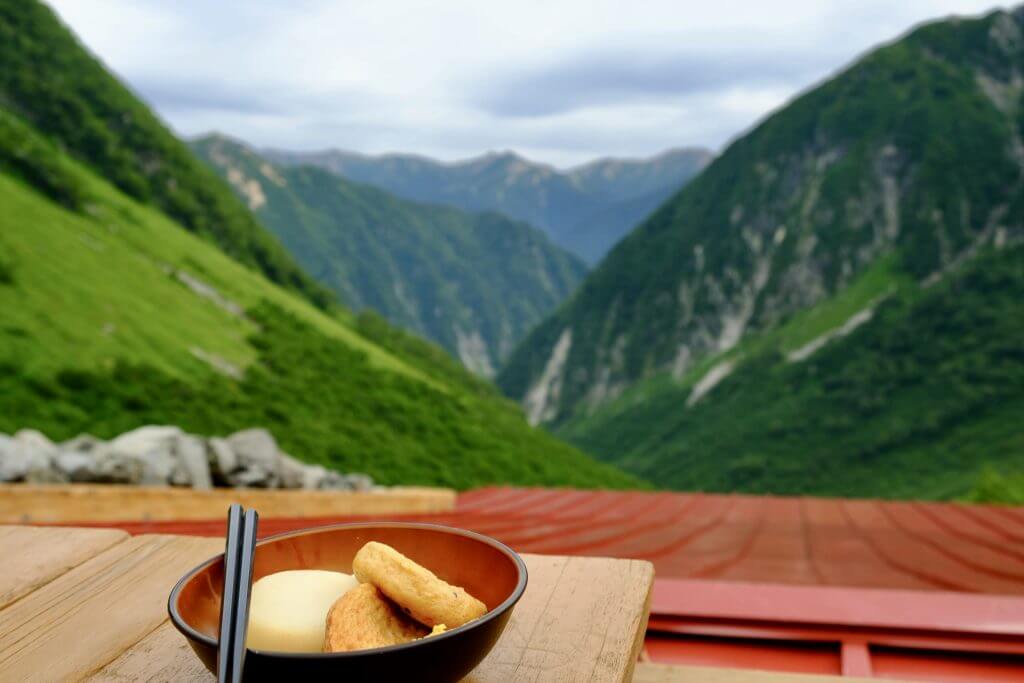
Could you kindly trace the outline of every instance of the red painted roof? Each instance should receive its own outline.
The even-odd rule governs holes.
[[[401,517],[473,529],[501,540],[520,552],[597,555],[648,559],[656,565],[656,579],[644,652],[653,661],[928,681],[1024,681],[1024,508],[928,503],[670,493],[586,491],[494,487],[461,493],[453,513]],[[224,534],[224,520],[165,522],[129,522],[110,524],[136,533]],[[347,519],[263,519],[260,523],[261,536]]]
[[[455,512],[407,517],[468,528],[495,537],[521,552],[596,555],[647,559],[654,563],[658,578],[690,578],[785,584],[952,591],[1024,595],[1024,508],[932,503],[671,493],[654,493],[515,488],[484,488],[460,494]],[[134,531],[222,535],[223,520],[204,522],[129,522],[114,525]],[[261,536],[340,520],[332,519],[261,519]]]

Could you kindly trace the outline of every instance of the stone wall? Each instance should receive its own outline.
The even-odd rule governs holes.
[[[37,430],[24,429],[11,436],[0,434],[0,482],[59,483],[110,483],[158,486],[165,485],[208,489],[215,486],[290,489],[369,490],[374,483],[366,474],[344,474],[316,465],[306,464],[281,451],[272,435],[265,429],[248,429],[223,437],[205,437],[189,434],[175,426],[144,426],[107,441],[85,434],[62,443],[54,443]]]

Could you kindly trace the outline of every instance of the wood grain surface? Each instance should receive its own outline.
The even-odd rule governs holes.
[[[118,543],[58,577],[0,611],[0,669],[5,680],[30,681],[74,680],[94,672],[119,656],[166,620],[166,601],[170,590],[183,573],[204,559],[224,549],[222,540],[168,536],[139,536]]]
[[[120,530],[104,529],[76,529],[54,528],[39,529],[13,526],[0,526],[0,609],[110,547],[128,538],[128,534]]]

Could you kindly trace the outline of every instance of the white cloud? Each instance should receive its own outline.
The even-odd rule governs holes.
[[[276,0],[216,2],[201,0],[50,0],[57,11],[90,48],[156,108],[179,133],[188,136],[216,128],[260,145],[312,149],[337,146],[366,152],[411,151],[449,159],[478,154],[489,149],[512,149],[561,166],[608,154],[637,156],[681,145],[719,146],[798,92],[832,72],[877,43],[892,39],[919,21],[952,13],[973,14],[989,8],[988,0],[833,0],[679,2],[674,0],[444,1],[394,0]]]

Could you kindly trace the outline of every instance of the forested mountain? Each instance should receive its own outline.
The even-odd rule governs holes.
[[[194,150],[232,184],[248,205],[318,281],[336,291],[346,304],[356,309],[373,309],[394,323],[441,344],[476,373],[490,377],[523,335],[572,293],[586,271],[585,263],[551,243],[544,234],[528,225],[493,213],[473,214],[456,209],[399,199],[380,189],[352,182],[315,166],[279,166],[271,163],[243,144],[215,134],[192,142]]]
[[[604,159],[564,171],[523,158],[512,152],[494,152],[461,162],[445,163],[419,156],[396,154],[372,156],[336,150],[310,153],[266,150],[267,157],[285,164],[315,164],[352,180],[377,186],[404,198],[454,206],[471,211],[496,211],[544,229],[555,243],[595,264],[615,242],[709,163],[711,152],[700,148],[675,149],[644,160]]]
[[[1024,9],[927,24],[863,57],[839,74],[797,98],[738,140],[614,249],[565,306],[537,328],[515,352],[499,378],[504,390],[523,402],[532,421],[546,423],[601,456],[678,487],[851,494],[948,495],[965,490],[983,463],[1001,466],[1024,461],[1024,425],[1013,416],[1024,400],[1021,372],[1021,241],[1024,231]]]

